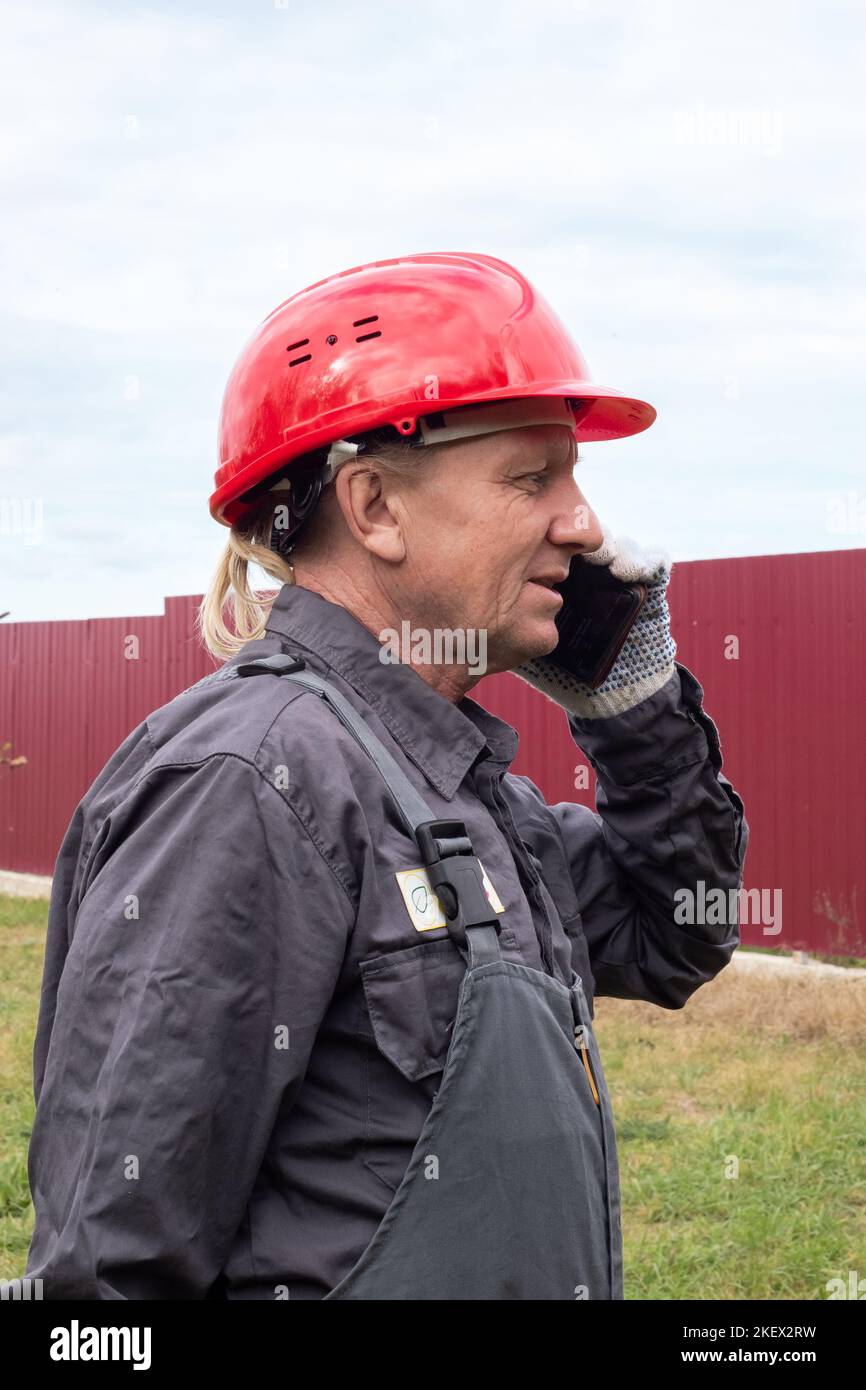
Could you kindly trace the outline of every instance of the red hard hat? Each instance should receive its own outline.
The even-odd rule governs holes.
[[[324,279],[290,297],[265,319],[242,350],[225,388],[219,428],[219,462],[209,511],[226,526],[241,518],[253,503],[243,496],[294,458],[333,442],[391,424],[404,436],[415,433],[418,417],[467,405],[531,396],[566,396],[587,404],[576,412],[575,435],[588,442],[628,436],[648,428],[657,414],[651,405],[592,382],[583,356],[547,302],[512,265],[483,254],[447,252],[419,254],[361,265]]]

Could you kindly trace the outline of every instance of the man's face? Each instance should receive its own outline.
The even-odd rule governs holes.
[[[563,424],[524,427],[458,442],[443,452],[409,493],[402,493],[400,513],[407,545],[406,559],[393,576],[392,600],[403,614],[424,627],[487,629],[487,670],[508,670],[529,657],[551,652],[559,637],[554,620],[563,600],[540,580],[562,580],[575,554],[597,549],[603,540],[601,526],[572,476],[576,450],[573,432]]]

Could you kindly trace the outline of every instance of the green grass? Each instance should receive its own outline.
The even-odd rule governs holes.
[[[622,1177],[625,1292],[629,1299],[826,1299],[828,1279],[866,1273],[866,1059],[863,991],[828,1013],[840,1036],[817,1026],[788,982],[746,980],[724,973],[694,996],[684,1011],[662,1011],[649,1005],[600,999],[595,1025],[614,1105]],[[754,1025],[754,1013],[764,1014],[770,1031]],[[822,1012],[823,986],[812,1005]],[[835,989],[857,990],[847,982]]]
[[[9,1278],[23,1273],[33,1222],[33,1210],[27,1176],[27,1147],[33,1120],[32,1053],[38,1010],[48,903],[0,895],[0,1086],[0,1277]]]
[[[826,1299],[826,1280],[866,1270],[866,995],[856,982],[740,976],[730,969],[695,994],[684,1010],[670,1011],[635,1002],[603,999],[597,1002],[596,1028],[615,1111],[622,1179],[625,1292],[628,1299]],[[37,1017],[47,903],[0,897],[0,1279],[23,1273],[33,1220],[25,1165],[33,1116],[32,1047]]]

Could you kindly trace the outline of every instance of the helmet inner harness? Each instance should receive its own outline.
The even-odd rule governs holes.
[[[537,398],[511,398],[511,399],[432,413],[419,418],[415,432],[406,439],[411,448],[417,448],[541,424],[563,424],[574,431],[577,415],[592,404],[591,400],[563,397]],[[340,468],[352,459],[375,451],[368,435],[339,440],[314,452],[307,459],[290,461],[260,491],[267,494],[283,494],[279,499],[288,516],[277,514],[272,525],[271,548],[288,560],[301,529],[317,507],[325,488],[333,483]]]

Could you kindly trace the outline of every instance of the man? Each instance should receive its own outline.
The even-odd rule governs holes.
[[[595,384],[558,319],[517,270],[491,257],[449,253],[374,263],[323,281],[280,305],[245,348],[226,389],[213,515],[231,527],[228,550],[202,612],[205,638],[229,663],[147,718],[114,754],[78,807],[56,863],[34,1068],[37,1110],[29,1160],[36,1219],[27,1272],[50,1298],[621,1299],[620,1179],[610,1100],[591,1023],[594,994],[642,999],[676,1009],[728,962],[738,942],[737,924],[680,926],[674,916],[678,888],[739,887],[748,833],[741,801],[721,773],[719,743],[696,681],[674,658],[665,594],[669,565],[610,538],[574,479],[576,439],[612,438],[648,427],[652,407]],[[482,673],[513,670],[565,709],[571,734],[598,772],[598,814],[568,801],[550,807],[530,779],[509,774],[518,735],[467,696]],[[646,585],[647,598],[606,679],[589,686],[551,659],[571,561]],[[486,663],[434,656],[436,633],[483,633]],[[404,625],[432,640],[407,661],[383,660],[387,640]],[[283,584],[259,617],[245,568],[257,561]],[[222,623],[225,600],[233,599],[237,638]]]

